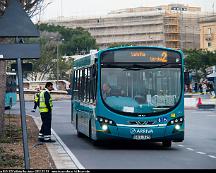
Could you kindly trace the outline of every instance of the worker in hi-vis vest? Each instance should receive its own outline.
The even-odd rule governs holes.
[[[38,87],[37,86],[36,91],[37,91],[34,96],[34,106],[32,110],[31,111],[31,112],[35,112],[37,107],[39,106],[39,100],[40,88]]]
[[[50,91],[53,90],[53,84],[51,82],[47,82],[45,86],[45,90],[41,91],[39,95],[39,109],[41,116],[42,124],[41,128],[39,132],[38,139],[39,142],[56,142],[55,140],[51,139],[51,129],[52,111],[53,104],[52,102],[52,98],[50,94]]]

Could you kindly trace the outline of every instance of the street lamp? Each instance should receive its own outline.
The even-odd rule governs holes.
[[[57,62],[56,66],[57,70],[57,74],[56,72],[57,79],[57,83],[56,86],[58,90],[58,86],[59,74],[59,62],[58,64],[59,58],[59,45],[57,42],[57,56],[56,54],[57,58],[56,56]]]
[[[59,46],[62,42],[63,40],[64,42],[64,39],[60,39],[60,40],[54,37],[49,37],[52,39],[56,41],[57,41],[56,48],[57,53],[56,54],[56,70],[57,68],[56,73],[57,80],[56,83],[56,87],[58,91],[58,87],[59,75]]]

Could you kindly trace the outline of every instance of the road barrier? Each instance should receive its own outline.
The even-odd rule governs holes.
[[[215,104],[200,104],[196,107],[198,107],[198,109],[215,109]]]
[[[55,100],[67,100],[71,99],[71,95],[70,94],[69,96],[67,91],[51,91],[52,99]],[[36,92],[37,94],[37,91],[31,91],[27,90],[29,91],[24,91],[24,100],[27,101],[34,101],[34,96]],[[19,97],[17,94],[17,101],[19,101]]]
[[[216,105],[216,99],[206,99],[196,98],[186,97],[188,98],[184,98],[184,103],[185,109],[215,109]]]

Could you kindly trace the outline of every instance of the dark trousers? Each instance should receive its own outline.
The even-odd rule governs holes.
[[[45,136],[47,135],[51,135],[51,124],[52,116],[51,112],[43,112],[39,113],[41,114],[42,125],[40,130],[39,133],[44,135]]]
[[[33,109],[36,109],[38,105],[38,103],[34,101],[34,105]]]

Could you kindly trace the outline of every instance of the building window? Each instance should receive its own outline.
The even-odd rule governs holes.
[[[159,10],[163,10],[162,9],[161,7],[159,7],[155,9]]]
[[[211,42],[208,42],[208,47],[211,47]]]
[[[208,34],[211,34],[211,28],[208,28]]]

